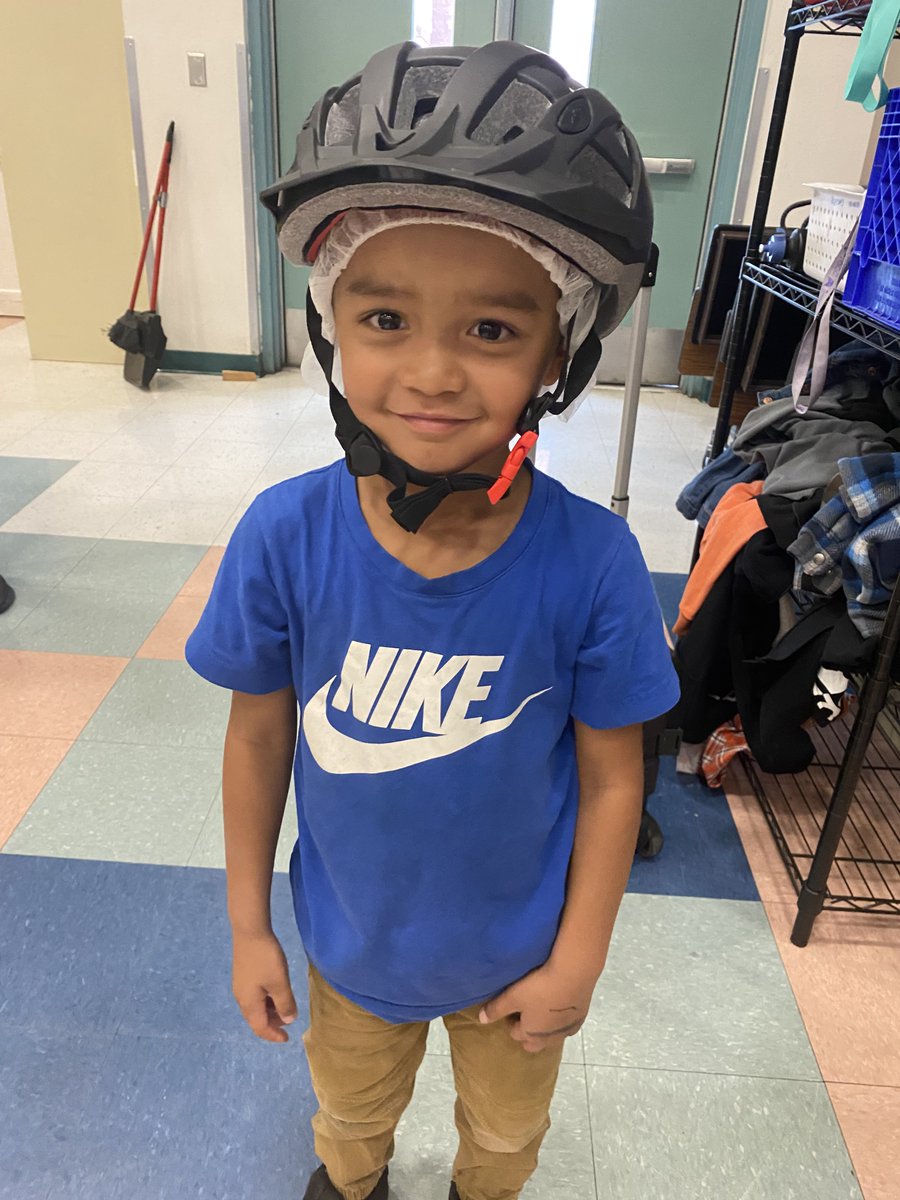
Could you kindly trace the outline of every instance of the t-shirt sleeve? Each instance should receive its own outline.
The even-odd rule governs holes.
[[[634,535],[626,529],[597,590],[587,630],[576,661],[572,715],[584,724],[599,729],[610,729],[647,721],[668,712],[678,700],[679,685],[664,631],[663,619],[648,570]]]
[[[292,683],[291,659],[287,615],[273,580],[266,543],[255,504],[243,515],[228,544],[208,601],[198,624],[186,643],[185,657],[191,667],[210,682],[229,689],[255,694],[263,694],[281,689]]]

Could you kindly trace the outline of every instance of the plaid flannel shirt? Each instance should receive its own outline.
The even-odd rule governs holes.
[[[856,458],[840,459],[837,465],[843,482],[840,490],[803,528],[789,550],[797,561],[794,582],[796,588],[832,594],[843,584],[851,619],[864,636],[876,635],[880,630],[891,589],[900,569],[900,453],[877,453]]]

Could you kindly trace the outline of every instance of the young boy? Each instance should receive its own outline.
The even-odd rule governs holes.
[[[565,1039],[582,1028],[604,962],[636,843],[642,803],[642,723],[671,708],[678,692],[648,572],[625,522],[538,472],[525,459],[543,413],[567,407],[591,383],[603,336],[618,323],[637,293],[650,243],[650,204],[639,152],[615,110],[595,91],[580,88],[547,56],[514,43],[426,51],[408,43],[377,54],[360,75],[322,97],[302,130],[292,172],[266,192],[287,257],[313,265],[308,312],[312,344],[329,380],[331,404],[346,459],[273,487],[256,498],[235,532],[186,657],[198,673],[234,692],[224,755],[224,813],[234,995],[254,1033],[280,1043],[297,1011],[284,954],[271,929],[269,903],[275,849],[293,762],[300,826],[290,871],[296,915],[309,960],[310,1026],[304,1038],[319,1109],[313,1122],[320,1165],[309,1182],[305,1200],[385,1200],[394,1130],[410,1098],[432,1018],[444,1017],[452,1048],[459,1147],[449,1196],[463,1200],[514,1200],[536,1167]]]

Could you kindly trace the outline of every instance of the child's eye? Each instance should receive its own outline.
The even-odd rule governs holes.
[[[395,331],[400,329],[403,323],[401,317],[396,313],[389,311],[380,311],[372,314],[363,319],[365,323],[374,328],[383,331]]]
[[[510,337],[514,336],[512,330],[501,322],[492,320],[481,320],[473,327],[475,334],[479,339],[488,342],[496,342],[507,341]]]

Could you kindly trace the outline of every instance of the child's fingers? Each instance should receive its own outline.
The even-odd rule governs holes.
[[[270,998],[274,1008],[274,1015],[281,1024],[289,1024],[296,1020],[297,1014],[297,1006],[290,984],[286,984],[270,991]]]
[[[480,1024],[489,1024],[519,1012],[515,986],[507,989],[499,995],[483,1005],[479,1017]]]
[[[257,996],[241,1005],[242,1014],[255,1035],[263,1040],[274,1042],[286,1042],[288,1038],[284,1030],[272,1024],[270,1017],[269,997],[262,990]]]

